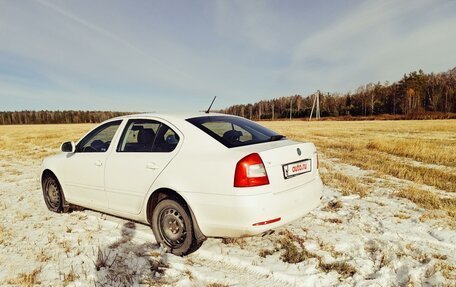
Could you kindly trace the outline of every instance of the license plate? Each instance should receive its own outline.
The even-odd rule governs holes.
[[[305,160],[291,163],[284,165],[283,166],[283,171],[285,179],[287,179],[301,174],[306,173],[311,171],[311,162],[310,158]]]

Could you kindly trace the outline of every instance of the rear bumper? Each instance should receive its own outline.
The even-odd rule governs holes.
[[[255,195],[230,195],[232,196],[204,194],[191,194],[192,201],[191,205],[201,230],[206,237],[238,237],[255,235],[284,225],[302,217],[319,205],[322,194],[323,186],[319,175],[311,181],[299,187],[275,193],[270,193]],[[256,223],[277,219],[281,220],[269,224],[254,226],[252,225]]]

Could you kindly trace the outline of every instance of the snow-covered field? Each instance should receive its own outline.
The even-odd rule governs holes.
[[[151,230],[147,226],[88,210],[77,211],[67,214],[55,214],[48,211],[43,201],[39,181],[39,160],[18,160],[2,158],[0,164],[0,285],[87,286],[193,286],[456,286],[456,231],[442,221],[437,211],[433,218],[421,220],[426,211],[408,200],[392,196],[400,186],[407,183],[392,177],[376,177],[374,172],[366,171],[331,158],[323,160],[323,166],[329,166],[356,179],[361,178],[369,192],[363,199],[358,195],[341,196],[341,191],[335,188],[325,187],[322,205],[305,217],[265,237],[254,237],[234,240],[208,239],[198,251],[191,255],[183,258],[164,253],[155,243]]]

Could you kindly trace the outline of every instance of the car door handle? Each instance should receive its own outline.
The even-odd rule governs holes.
[[[155,163],[151,162],[146,164],[146,168],[149,169],[154,170],[158,168],[158,167]]]
[[[102,166],[103,164],[101,161],[97,160],[94,162],[95,167],[96,166]]]

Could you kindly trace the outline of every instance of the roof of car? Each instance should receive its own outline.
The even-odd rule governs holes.
[[[192,113],[157,113],[151,112],[153,113],[145,113],[131,114],[118,117],[115,117],[118,119],[143,117],[148,118],[152,117],[156,118],[160,118],[172,121],[173,120],[185,120],[191,118],[197,117],[212,116],[233,116],[228,114],[216,113],[211,112],[209,113],[202,112]]]

